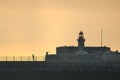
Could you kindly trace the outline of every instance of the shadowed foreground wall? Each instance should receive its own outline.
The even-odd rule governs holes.
[[[84,62],[59,62],[57,63],[47,62],[31,61],[32,62],[28,61],[26,61],[20,62],[22,61],[17,62],[16,60],[16,62],[12,61],[12,62],[10,61],[8,62],[0,62],[0,72],[34,72],[49,71],[47,72],[51,71],[49,72],[56,71],[61,71],[59,72],[64,71],[71,71],[75,72],[84,71],[91,71],[89,72],[93,71],[98,72],[107,71],[112,72],[112,71],[116,72],[120,72],[120,63],[118,62],[115,63],[111,62],[105,62],[100,64],[100,63]]]
[[[50,64],[43,62],[34,62],[36,61],[29,62],[23,61],[25,62],[0,62],[0,79],[3,80],[89,80],[87,79],[92,80],[90,79],[95,80],[114,80],[112,79],[118,80],[120,79],[119,75],[120,71],[120,64],[118,63],[115,64],[111,63],[104,63],[103,65],[97,64],[92,65],[89,63],[86,64],[82,63],[57,63],[59,64],[52,63],[48,63]],[[114,64],[111,66],[109,65]]]

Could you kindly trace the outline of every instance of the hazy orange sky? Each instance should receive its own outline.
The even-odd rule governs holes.
[[[68,46],[73,45],[77,46],[77,39],[79,31],[83,30],[85,34],[86,41],[85,44],[87,46],[100,46],[100,30],[102,27],[103,33],[103,45],[109,46],[112,50],[116,50],[116,49],[120,50],[120,0],[0,0],[0,56],[11,55],[32,55],[33,52],[36,55],[43,55],[47,50],[51,53],[55,53],[55,48],[58,46],[62,46],[66,45]]]

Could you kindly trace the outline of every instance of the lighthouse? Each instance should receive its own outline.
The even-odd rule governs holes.
[[[85,43],[84,34],[82,31],[80,31],[79,36],[78,40],[77,38],[78,44],[78,51],[84,50]]]

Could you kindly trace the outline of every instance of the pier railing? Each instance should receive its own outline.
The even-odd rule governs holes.
[[[45,61],[45,56],[34,56],[36,57],[28,56],[0,56],[0,61]]]

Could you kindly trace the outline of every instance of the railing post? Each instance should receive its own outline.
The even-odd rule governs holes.
[[[21,57],[21,62],[22,60],[22,55]]]
[[[43,59],[44,61],[44,57],[43,55]]]
[[[6,57],[6,62],[7,60],[7,55]]]
[[[36,62],[37,60],[37,55],[36,57]]]
[[[13,61],[15,61],[15,56],[13,56]]]
[[[28,61],[30,61],[30,57],[28,55]]]

